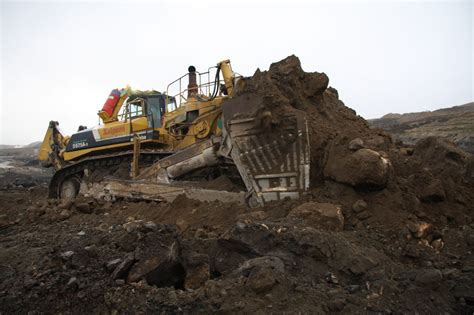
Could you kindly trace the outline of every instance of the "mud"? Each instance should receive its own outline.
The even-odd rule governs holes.
[[[323,73],[303,73],[298,59],[293,56],[271,66],[268,72],[257,71],[237,97],[258,96],[262,101],[262,111],[272,112],[270,125],[277,126],[285,110],[307,112],[311,135],[312,183],[311,193],[300,201],[286,200],[255,209],[229,203],[195,201],[182,196],[170,203],[117,201],[111,202],[81,198],[70,204],[46,199],[47,189],[42,179],[30,187],[13,184],[23,166],[8,171],[10,175],[2,177],[0,196],[0,313],[126,314],[147,313],[290,313],[449,313],[472,314],[474,310],[474,224],[473,220],[474,190],[472,157],[444,139],[428,138],[411,147],[395,144],[387,133],[369,128],[365,121],[340,101],[336,90],[328,87],[328,77]],[[226,184],[224,178],[208,186]]]

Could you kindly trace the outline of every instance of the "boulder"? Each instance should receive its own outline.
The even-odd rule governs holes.
[[[155,256],[138,262],[134,264],[129,273],[127,277],[127,283],[136,282],[142,279],[150,272],[155,269],[159,267],[159,266],[163,261],[164,260],[160,257]]]
[[[262,293],[269,290],[276,284],[277,280],[272,270],[265,268],[262,269],[258,268],[252,270],[246,282],[247,287],[258,293]]]
[[[167,251],[159,255],[154,255],[140,260],[132,266],[128,274],[127,279],[128,283],[136,282],[145,279],[148,284],[152,285],[156,285],[160,287],[172,287],[179,288],[183,286],[186,275],[186,271],[180,261],[178,255],[178,245],[174,242]]]
[[[302,218],[311,226],[333,231],[342,231],[344,224],[344,218],[341,210],[341,206],[333,204],[326,203],[309,202],[300,205],[293,209],[289,212],[288,217]]]
[[[352,153],[342,152],[340,150],[334,149],[329,152],[324,170],[324,176],[329,179],[358,188],[367,189],[382,189],[386,187],[389,176],[390,163],[388,159],[383,157],[378,152],[368,149],[360,149]]]
[[[182,264],[178,260],[172,259],[166,259],[156,268],[152,270],[147,274],[145,275],[145,279],[149,285],[155,285],[159,287],[173,287],[176,289],[183,288],[186,276],[186,271]]]
[[[252,290],[257,293],[263,293],[269,291],[277,282],[279,277],[284,271],[284,263],[280,258],[276,257],[268,256],[264,256],[248,260],[244,262],[238,271],[245,274],[246,273],[248,274],[248,278],[246,282],[246,286]]]

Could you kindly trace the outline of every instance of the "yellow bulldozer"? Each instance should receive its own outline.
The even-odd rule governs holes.
[[[113,90],[102,109],[98,113],[102,123],[92,128],[80,126],[78,132],[70,136],[63,135],[58,128],[58,122],[51,120],[39,152],[39,160],[44,167],[54,167],[55,171],[49,186],[49,198],[71,199],[84,191],[93,191],[101,197],[109,198],[123,197],[162,200],[162,195],[179,193],[189,183],[193,183],[188,190],[196,190],[196,180],[209,181],[223,174],[241,185],[243,192],[237,196],[251,207],[260,206],[270,201],[301,197],[309,189],[309,141],[305,115],[295,115],[284,119],[278,129],[268,133],[265,124],[272,112],[259,110],[238,97],[240,91],[245,87],[246,79],[233,71],[229,60],[225,60],[201,73],[191,65],[186,74],[169,84],[164,93],[153,90],[143,91],[135,90],[129,87]],[[205,193],[211,197],[219,193]]]

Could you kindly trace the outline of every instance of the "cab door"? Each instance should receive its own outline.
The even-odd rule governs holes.
[[[129,122],[130,128],[130,134],[138,133],[142,133],[148,129],[150,129],[146,110],[146,104],[145,100],[141,98],[138,98],[128,103],[127,104],[127,108],[125,120]]]
[[[147,100],[147,108],[148,124],[149,128],[154,129],[161,128],[162,126],[162,118],[164,106],[164,102],[163,97],[160,96],[162,95],[155,95],[153,96],[149,96]]]

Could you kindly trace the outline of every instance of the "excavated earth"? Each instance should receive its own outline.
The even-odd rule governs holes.
[[[300,201],[286,200],[255,209],[233,204],[189,200],[183,196],[170,203],[118,201],[108,202],[81,197],[67,204],[47,199],[47,188],[43,180],[31,180],[31,175],[11,170],[0,173],[0,313],[125,314],[150,313],[288,313],[469,314],[474,312],[474,170],[472,156],[445,140],[434,138],[423,139],[413,146],[399,146],[385,131],[370,129],[366,121],[340,101],[336,90],[328,86],[328,77],[323,73],[307,73],[302,70],[298,58],[291,56],[273,65],[265,72],[257,71],[236,98],[251,102],[258,97],[265,111],[271,112],[271,119],[265,123],[269,129],[277,127],[286,111],[303,111],[307,115],[311,137],[311,192]]]

